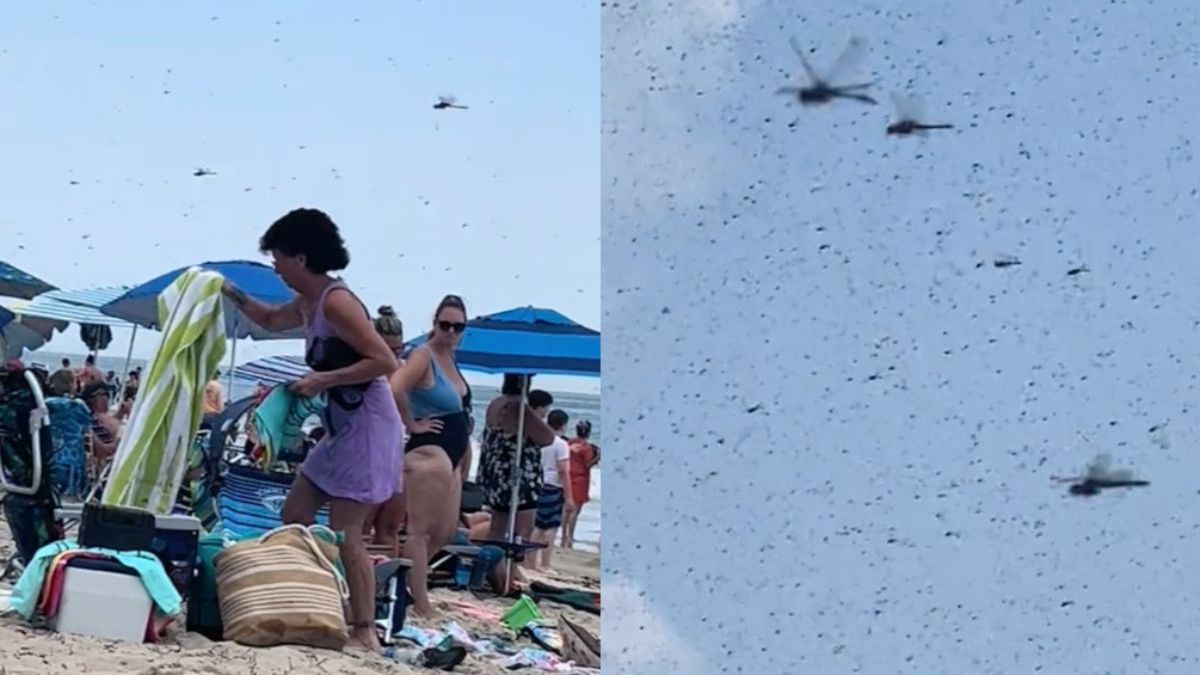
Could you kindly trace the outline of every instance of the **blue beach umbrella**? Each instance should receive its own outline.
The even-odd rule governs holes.
[[[455,358],[461,368],[485,373],[548,374],[588,377],[601,377],[601,345],[599,332],[577,323],[555,310],[528,306],[478,317],[469,321]],[[524,440],[524,421],[529,381],[526,380],[518,426],[518,445],[511,478],[511,494],[507,533],[507,541],[514,542],[516,516],[519,493],[519,472]],[[423,335],[406,344],[414,348],[427,341],[427,336]],[[511,575],[511,557],[509,559],[506,575]]]
[[[259,302],[273,305],[287,303],[296,295],[269,266],[253,261],[235,260],[201,263],[195,267],[219,273],[228,281]],[[157,302],[159,294],[192,266],[178,268],[133,287],[117,298],[100,307],[101,313],[159,331]],[[278,332],[269,331],[244,318],[229,298],[221,298],[226,337],[234,340],[230,356],[229,388],[233,386],[233,366],[236,362],[237,339],[247,337],[257,340],[304,338],[304,327]]]
[[[55,290],[54,286],[8,263],[0,261],[0,296],[14,297],[27,300],[47,291]]]
[[[204,262],[196,266],[203,269],[217,272],[254,299],[267,304],[282,304],[294,298],[295,294],[269,266],[253,261]],[[191,266],[176,269],[133,287],[120,296],[100,307],[100,312],[158,331],[157,301],[159,294]],[[282,332],[272,332],[257,326],[247,320],[239,320],[240,314],[228,299],[223,299],[227,338],[278,339],[303,338],[303,328]]]
[[[528,306],[490,314],[470,320],[456,356],[459,364],[463,369],[494,374],[547,374],[592,377],[599,377],[601,372],[600,332],[577,323],[555,310]],[[426,343],[428,336],[423,335],[407,343],[410,348]]]

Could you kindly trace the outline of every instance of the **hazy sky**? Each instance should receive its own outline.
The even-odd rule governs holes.
[[[605,609],[640,617],[605,646],[624,661],[621,673],[1200,673],[1200,653],[1193,645],[1200,425],[1196,347],[1200,319],[1196,163],[1200,5],[1194,2],[1033,2],[716,0],[692,3],[649,0],[611,5],[604,13],[603,179],[605,356],[606,400],[605,583],[619,578],[628,590]],[[774,91],[804,82],[793,36],[824,70],[857,33],[868,40],[866,59],[843,82],[875,81],[876,107],[848,100],[806,109]],[[1050,477],[1077,474],[1098,451],[1152,484],[1081,501]],[[956,125],[924,138],[888,138],[892,90],[924,98],[930,121]]]
[[[139,283],[178,266],[209,260],[257,258],[257,238],[273,219],[300,205],[327,210],[343,230],[353,261],[344,276],[372,309],[385,303],[395,306],[410,333],[428,327],[435,304],[447,292],[462,294],[472,315],[532,304],[555,308],[599,330],[599,16],[592,3],[554,0],[512,6],[492,2],[318,3],[74,3],[58,8],[29,5],[10,8],[0,29],[0,85],[5,103],[0,174],[6,197],[0,216],[0,257],[63,288]],[[297,342],[239,345],[239,356],[300,352]],[[83,351],[74,328],[49,343],[54,351]],[[440,94],[454,94],[469,110],[434,111],[431,106]],[[108,353],[124,353],[126,331],[118,330]],[[147,356],[157,340],[139,338],[138,355]],[[217,173],[200,179],[190,174],[201,166]]]

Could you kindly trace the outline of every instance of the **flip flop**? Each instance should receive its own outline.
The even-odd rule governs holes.
[[[432,647],[427,649],[422,653],[425,667],[439,669],[445,671],[451,671],[465,660],[467,653],[465,648],[458,646],[454,646],[443,650],[436,647]]]

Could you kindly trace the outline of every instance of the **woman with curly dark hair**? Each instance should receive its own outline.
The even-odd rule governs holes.
[[[401,443],[405,432],[386,377],[398,366],[393,352],[376,331],[366,308],[341,280],[329,274],[347,267],[350,258],[336,225],[325,213],[314,209],[296,209],[274,222],[261,238],[260,250],[273,256],[275,271],[299,296],[284,305],[266,306],[228,283],[223,290],[251,321],[271,331],[281,331],[301,326],[306,327],[306,362],[313,371],[290,387],[296,393],[305,397],[327,392],[328,404],[322,415],[325,434],[301,466],[283,508],[283,522],[311,524],[320,505],[329,502],[331,528],[343,533],[341,552],[350,592],[351,646],[377,651],[380,647],[374,628],[374,576],[362,533],[373,507],[394,495],[402,462]]]

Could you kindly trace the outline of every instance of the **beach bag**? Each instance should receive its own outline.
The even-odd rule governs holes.
[[[350,594],[340,567],[336,537],[327,527],[292,524],[275,529],[254,540],[237,543],[221,551],[215,558],[217,573],[217,592],[225,638],[244,645],[261,647],[291,644],[341,650],[350,638],[343,607]]]

